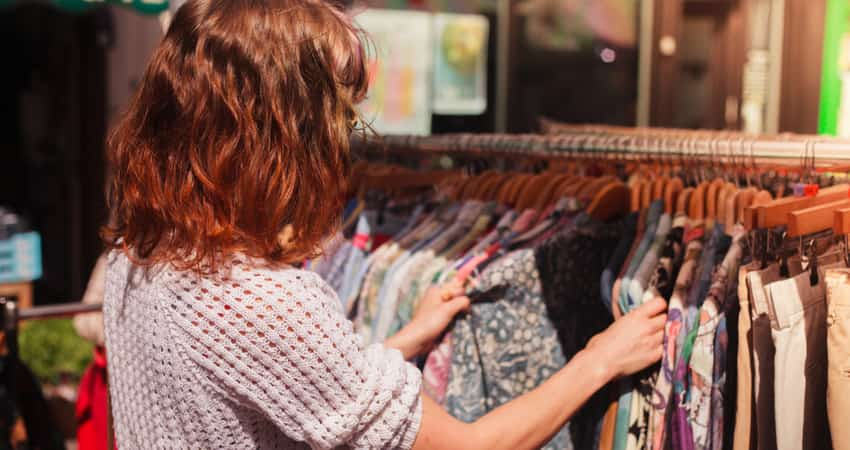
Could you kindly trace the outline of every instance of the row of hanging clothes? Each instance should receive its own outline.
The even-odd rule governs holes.
[[[845,167],[821,167],[850,149],[850,143],[791,136],[758,139],[735,134],[548,124],[549,135],[493,135],[393,136],[355,140],[355,147],[364,158],[355,167],[342,232],[329,241],[321,257],[304,264],[322,275],[335,290],[365,343],[381,342],[409,322],[425,289],[456,278],[466,282],[473,303],[468,313],[458,317],[428,355],[420,360],[424,392],[460,420],[471,421],[540,385],[613,321],[656,296],[669,302],[662,362],[636,376],[616,381],[596,393],[544,449],[689,449],[850,448],[840,434],[850,410],[834,392],[850,392],[850,309],[839,310],[850,298],[850,283],[840,239],[850,227],[850,199]]]

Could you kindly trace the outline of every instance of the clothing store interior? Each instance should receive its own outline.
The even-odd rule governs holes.
[[[363,346],[380,344],[409,325],[429,288],[457,281],[470,301],[426,351],[405,362],[421,372],[421,393],[451,416],[469,424],[539,387],[591,344],[592,338],[656,297],[667,302],[660,360],[633,374],[612,379],[589,397],[540,448],[610,450],[850,450],[850,0],[370,0],[342,6],[364,38],[369,92],[358,105],[359,122],[350,137],[351,168],[337,228],[313,255],[294,264],[323,278]],[[0,325],[0,449],[80,449],[135,448],[110,406],[111,360],[103,310],[109,253],[101,230],[118,212],[109,212],[107,193],[114,172],[107,157],[108,135],[133,100],[152,55],[185,1],[169,0],[0,0],[0,41],[7,59],[0,74]]]

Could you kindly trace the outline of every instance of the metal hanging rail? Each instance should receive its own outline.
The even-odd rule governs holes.
[[[786,134],[773,136],[756,136],[733,132],[720,132],[662,129],[595,126],[564,126],[561,131],[556,125],[554,134],[450,134],[426,136],[399,135],[377,136],[354,136],[352,142],[356,149],[378,152],[386,151],[397,152],[404,151],[430,153],[461,153],[550,158],[555,157],[571,157],[583,154],[619,154],[625,156],[672,157],[710,159],[714,158],[753,162],[768,160],[798,161],[805,158],[821,163],[850,161],[850,141],[829,137]]]
[[[38,306],[21,310],[17,306],[17,302],[0,297],[0,308],[2,308],[2,323],[7,327],[15,327],[17,323],[23,321],[75,316],[79,314],[94,312],[98,312],[102,310],[102,304],[74,303]]]

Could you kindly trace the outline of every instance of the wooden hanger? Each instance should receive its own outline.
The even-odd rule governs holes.
[[[483,201],[492,201],[497,199],[501,187],[511,179],[513,175],[509,173],[507,174],[501,174],[490,179],[482,189],[478,198]]]
[[[572,197],[573,196],[570,191],[573,186],[577,186],[580,182],[583,177],[575,175],[568,179],[566,179],[559,184],[555,191],[554,195],[558,198]]]
[[[641,195],[641,209],[645,209],[649,208],[650,204],[652,203],[653,199],[654,181],[646,181],[643,185]]]
[[[736,196],[735,201],[735,219],[737,223],[745,224],[745,217],[744,217],[746,209],[750,207],[756,194],[760,191],[754,187],[748,187],[738,192]]]
[[[727,231],[731,231],[736,223],[736,199],[741,191],[737,186],[731,183],[727,183],[725,187],[726,195],[724,202],[724,206],[723,215],[721,219],[725,225]]]
[[[653,200],[664,199],[664,195],[667,182],[668,184],[669,179],[665,177],[660,176],[653,182],[652,197]]]
[[[705,213],[705,217],[713,221],[717,219],[718,205],[718,198],[720,189],[724,186],[725,182],[721,179],[715,179],[714,181],[710,182],[706,189]]]
[[[590,183],[595,179],[591,177],[578,177],[575,182],[568,185],[565,189],[564,196],[575,198],[579,197],[579,193]]]
[[[507,205],[507,194],[513,185],[518,182],[518,176],[514,175],[508,179],[505,183],[500,186],[497,194],[496,195],[496,200],[499,204],[503,205]]]
[[[690,205],[691,198],[695,189],[690,187],[682,190],[678,196],[675,210],[676,214],[688,214]]]
[[[596,197],[597,193],[601,192],[601,190],[611,184],[619,181],[616,177],[610,176],[603,176],[595,179],[591,182],[586,184],[578,193],[577,198],[582,199],[592,199]]]
[[[637,179],[629,186],[630,192],[630,212],[639,212],[642,208],[642,203],[643,187],[646,182],[641,179]]]
[[[835,221],[834,216],[834,211],[850,207],[850,199],[844,199],[823,204],[803,209],[792,211],[788,213],[788,219],[787,236],[793,238],[822,232],[833,227]]]
[[[833,214],[834,221],[833,226],[833,230],[834,234],[839,235],[846,235],[850,234],[850,208],[840,208],[842,209],[835,210]]]
[[[577,191],[582,182],[584,177],[576,175],[572,176],[572,177],[561,182],[555,190],[554,194],[557,198],[574,197],[575,193],[572,191]]]
[[[471,193],[473,193],[476,187],[477,183],[479,183],[481,179],[481,175],[469,176],[458,191],[458,200],[462,201],[470,197]]]
[[[594,196],[586,210],[589,215],[595,219],[601,221],[607,221],[613,218],[622,216],[628,213],[629,209],[630,195],[630,190],[626,185],[619,181],[615,181],[607,184],[598,192]]]
[[[492,187],[500,181],[498,180],[504,179],[512,174],[494,171],[489,171],[482,175],[481,180],[477,183],[472,199],[484,200]]]
[[[535,207],[538,209],[542,209],[557,202],[560,199],[558,195],[558,187],[573,176],[564,174],[559,174],[551,177],[546,187],[545,187],[543,196],[536,202]]]
[[[492,187],[500,181],[500,180],[511,175],[493,171],[486,174],[477,184],[472,198],[479,200],[486,200],[487,195]]]
[[[531,182],[533,176],[529,174],[523,174],[517,183],[513,186],[508,194],[506,205],[515,206],[518,200],[520,194],[526,185]]]
[[[715,220],[719,223],[726,224],[726,220],[727,216],[726,212],[727,208],[727,199],[730,194],[730,191],[726,183],[722,183],[722,185],[718,188],[716,197],[715,216]]]
[[[766,190],[760,190],[753,194],[748,206],[745,207],[742,212],[742,222],[748,231],[758,228],[759,212],[763,207],[773,201],[772,196]]]
[[[709,185],[709,182],[702,182],[696,187],[691,195],[689,206],[688,214],[691,219],[700,220],[704,219],[706,211],[705,205],[706,191]]]
[[[667,182],[665,187],[663,196],[665,204],[665,212],[669,214],[676,212],[676,206],[678,198],[683,189],[683,181],[678,177],[674,177]]]
[[[520,192],[517,201],[517,209],[521,211],[533,207],[535,203],[543,194],[543,192],[549,180],[547,174],[539,174],[533,176],[531,180]]]
[[[847,198],[850,185],[846,184],[842,184],[823,189],[815,196],[807,197],[787,197],[771,201],[758,209],[756,228],[771,228],[782,225],[787,225],[788,221],[788,213],[798,210],[820,205]]]

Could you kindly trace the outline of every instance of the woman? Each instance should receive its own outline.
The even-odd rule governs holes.
[[[546,442],[595,391],[612,379],[639,370],[660,359],[664,301],[652,302],[600,334],[564,368],[536,390],[497,409],[473,424],[460,423],[420,393],[420,373],[406,361],[430,345],[458,312],[470,305],[458,284],[429,291],[412,322],[384,344],[362,349],[334,294],[319,277],[287,265],[310,256],[336,225],[349,164],[348,141],[357,103],[365,96],[367,84],[364,55],[351,23],[339,9],[318,0],[196,0],[183,5],[153,57],[136,97],[110,139],[109,152],[115,175],[109,198],[116,217],[103,233],[110,247],[105,294],[105,328],[116,439],[119,448],[327,448],[502,449],[535,448]]]

